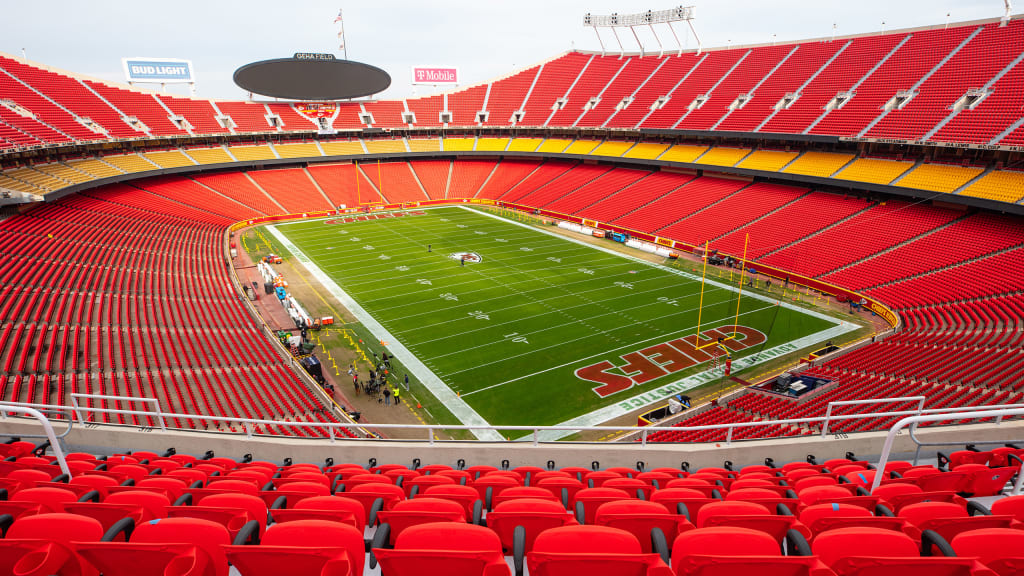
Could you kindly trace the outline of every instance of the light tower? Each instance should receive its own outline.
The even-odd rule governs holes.
[[[694,6],[679,6],[673,9],[630,14],[593,15],[588,12],[584,17],[583,26],[593,28],[602,48],[602,55],[607,51],[597,28],[610,28],[619,46],[621,52],[626,52],[617,33],[617,29],[628,27],[640,47],[641,54],[645,54],[645,48],[636,32],[636,26],[649,26],[659,48],[659,56],[664,54],[664,48],[655,28],[655,24],[664,24],[668,26],[677,44],[679,54],[682,54],[683,47],[673,26],[673,22],[686,22],[698,44],[697,53],[701,53],[702,45],[693,23],[694,18]]]

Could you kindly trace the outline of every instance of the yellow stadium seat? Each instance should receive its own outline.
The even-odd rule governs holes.
[[[787,173],[823,177],[830,177],[854,158],[854,154],[845,154],[818,152],[806,152],[781,171]]]
[[[47,192],[26,182],[9,177],[5,174],[0,174],[0,187],[8,188],[13,190],[38,194]]]
[[[563,152],[570,143],[572,141],[565,139],[546,139],[536,150],[537,152],[558,153]]]
[[[441,142],[439,138],[409,138],[407,141],[410,151],[415,152],[427,152],[440,151]]]
[[[79,183],[89,181],[96,178],[80,170],[76,170],[64,164],[58,163],[42,165],[33,166],[35,169],[54,177],[72,183]]]
[[[169,151],[148,152],[143,155],[159,166],[165,168],[169,168],[196,165],[193,161],[179,150],[171,150]]]
[[[476,138],[445,138],[443,142],[443,149],[446,151],[472,151],[476,143]]]
[[[634,143],[632,142],[605,141],[591,152],[592,155],[596,155],[614,157],[620,157],[628,150],[633,147]]]
[[[914,163],[899,161],[869,158],[859,158],[834,177],[838,179],[879,184],[888,184],[913,167]]]
[[[360,140],[352,141],[321,142],[321,147],[326,155],[330,156],[353,155],[362,154],[366,153]]]
[[[674,145],[657,158],[659,160],[677,162],[693,162],[708,150],[708,146],[678,145]]]
[[[48,192],[69,186],[71,183],[42,172],[30,167],[26,167],[5,172],[5,174],[12,178],[25,182],[45,192]]]
[[[90,159],[74,160],[68,161],[67,164],[74,169],[86,172],[98,178],[117,176],[123,174],[122,171],[99,159],[89,158]]]
[[[234,161],[223,147],[208,148],[190,149],[186,151],[192,158],[201,164],[208,164],[229,163]]]
[[[104,156],[102,160],[120,169],[126,173],[130,173],[154,170],[160,167],[138,154],[126,154],[128,155],[110,156]]]
[[[318,157],[322,155],[319,149],[315,143],[310,142],[308,143],[300,143],[278,144],[274,145],[274,147],[281,158],[295,158]]]
[[[229,146],[230,150],[237,160],[242,161],[276,159],[277,157],[268,145],[262,145],[260,146]]]
[[[646,143],[641,142],[634,146],[622,156],[628,158],[647,159],[651,160],[656,159],[664,153],[670,146],[666,144]]]
[[[370,153],[400,153],[408,151],[404,139],[382,139],[380,140],[364,140],[364,144]]]
[[[1024,198],[1024,172],[1010,171],[993,171],[979,179],[959,194],[962,195],[989,199],[998,201],[1015,203]]]
[[[798,152],[775,151],[769,150],[759,150],[753,152],[741,161],[736,167],[742,168],[753,169],[768,171],[777,171],[781,169],[794,159],[798,154]]]
[[[504,151],[508,145],[510,139],[506,138],[478,138],[476,145],[476,151]]]
[[[536,151],[538,147],[543,141],[543,139],[525,138],[513,138],[509,145],[508,151],[531,152]]]
[[[714,147],[699,158],[697,162],[701,164],[730,167],[734,166],[751,152],[749,149]]]
[[[601,142],[597,140],[576,140],[567,147],[563,152],[567,154],[590,154]]]
[[[923,189],[939,192],[953,192],[983,172],[984,168],[972,167],[966,167],[938,164],[923,164],[898,181],[895,186]]]

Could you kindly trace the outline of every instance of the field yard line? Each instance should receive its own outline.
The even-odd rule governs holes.
[[[518,222],[508,220],[500,216],[474,209],[460,204],[459,208],[515,225],[534,230],[543,234],[564,239],[571,242],[610,254],[619,256],[647,266],[661,269],[669,273],[684,277],[688,279],[700,282],[702,277],[656,263],[628,254],[612,250],[608,248],[587,243],[577,239],[559,234]],[[842,322],[833,317],[810,309],[793,305],[776,298],[771,298],[752,292],[744,292],[744,297],[756,299],[765,302],[779,302],[782,307],[808,315],[835,324]],[[712,279],[705,279],[706,284],[714,286],[735,292],[740,292],[736,287],[718,282]]]
[[[643,325],[650,329],[654,327],[646,325],[647,320],[635,320],[626,316],[621,315],[628,320],[634,320],[629,324],[621,324],[610,330],[595,330],[584,324],[584,326],[594,331],[582,337],[564,341],[553,345],[531,350],[514,356],[509,356],[497,361],[477,365],[476,367],[485,366],[540,351],[558,347],[573,342],[600,334],[608,334],[613,331],[638,325]],[[441,358],[471,350],[503,343],[505,339],[488,342],[477,346],[463,348],[450,353],[432,356],[434,358]],[[551,330],[562,329],[564,325],[555,324],[547,327],[529,332],[518,333],[522,336],[530,336]],[[667,318],[678,315],[686,314],[696,311],[699,307],[694,307],[663,315],[661,319]],[[743,312],[739,316],[757,312],[774,307],[774,305],[770,305],[764,307]],[[715,322],[722,321],[735,317],[731,313],[730,316],[709,322],[706,326],[710,326]],[[591,316],[595,318],[612,314],[619,314],[618,310],[607,313]],[[673,334],[679,334],[679,329],[662,335],[666,337]],[[640,340],[643,342],[663,337],[659,336]],[[732,304],[728,301],[721,301],[713,305],[726,304]],[[455,374],[469,370],[469,369],[450,373]],[[634,344],[628,343],[622,346],[627,347]],[[696,329],[696,325],[690,328]]]
[[[434,395],[462,424],[470,426],[490,426],[490,424],[454,392],[371,315],[367,312],[282,233],[278,231],[275,224],[266,227],[269,232],[305,266],[310,273],[361,322],[380,340],[389,342],[389,349]],[[504,440],[495,429],[473,429],[473,433],[479,440],[496,441]]]
[[[595,426],[644,407],[710,382],[722,376],[724,367],[707,370],[645,392],[619,400],[614,404],[601,408],[560,423],[556,426]],[[845,321],[831,328],[793,340],[757,354],[738,358],[732,362],[733,373],[766,362],[784,354],[792,352],[826,339],[833,338],[857,329],[857,325]],[[571,435],[578,431],[543,431],[538,434],[539,441],[555,441]],[[532,439],[532,434],[517,440]]]
[[[622,346],[544,370],[503,382],[465,393],[466,396],[517,381],[527,377],[534,376],[572,364],[620,350],[629,349],[644,345],[648,342],[659,342],[680,333],[680,329],[627,344]],[[598,331],[582,337],[534,350],[530,352],[504,358],[500,360],[484,364],[479,364],[474,367],[450,373],[449,376],[480,367],[500,362],[535,352],[561,346],[579,340],[591,337],[597,334],[605,334],[609,331]],[[731,313],[728,317],[718,319],[710,321],[705,325],[710,327],[717,323],[735,318]],[[771,305],[760,308],[742,312],[740,316],[758,312],[772,307]],[[677,312],[676,314],[691,312],[697,308]],[[697,326],[691,326],[685,330],[695,329]],[[619,326],[625,327],[630,325]]]
[[[534,318],[546,315],[546,311],[533,315],[520,317],[509,321],[495,324],[489,324],[483,327],[456,333],[452,333],[446,336],[420,342],[420,344],[424,344],[456,336],[461,336],[481,330],[486,330],[491,328]],[[602,304],[623,298],[634,298],[639,295],[664,290],[660,287],[654,289],[631,293],[611,299],[603,300]],[[429,328],[448,323],[463,321],[463,317],[458,317],[451,320],[447,320],[433,324],[425,325],[421,325],[410,329],[412,331]],[[640,305],[622,309],[622,311],[634,310],[655,304],[656,303],[647,303]],[[514,306],[495,310],[489,310],[487,314],[513,309],[519,306]],[[586,306],[593,306],[589,303],[585,303],[564,308],[568,310],[575,308]],[[681,298],[687,298],[698,295],[697,293],[681,296]],[[602,291],[608,288],[602,287],[592,290],[593,291]],[[536,302],[541,302],[547,299],[541,299]],[[584,294],[591,291],[585,291],[580,294]]]

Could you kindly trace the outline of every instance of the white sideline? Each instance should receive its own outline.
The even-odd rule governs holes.
[[[631,397],[618,400],[615,404],[609,405],[560,423],[555,426],[594,426],[709,382],[722,376],[723,367],[704,371]],[[834,338],[857,329],[857,325],[814,311],[754,293],[748,292],[744,296],[770,303],[778,302],[783,307],[832,323],[833,327],[782,344],[754,355],[745,356],[733,361],[732,367],[735,372],[766,362],[782,354],[792,352],[815,343]],[[525,224],[509,220],[493,214],[465,206],[459,206],[463,209],[533,230],[624,258],[700,282],[700,277],[643,259]],[[554,441],[571,435],[578,431],[549,430],[537,433],[540,441]],[[706,279],[707,284],[738,293],[737,287]],[[533,439],[532,434],[519,439]]]
[[[282,233],[277,229],[277,225],[268,225],[267,230],[289,250],[317,280],[355,316],[379,340],[388,342],[388,348],[445,407],[464,425],[490,427],[490,424],[464,401],[450,388],[371,315],[367,312]],[[473,429],[473,433],[479,440],[496,441],[505,440],[495,429]]]

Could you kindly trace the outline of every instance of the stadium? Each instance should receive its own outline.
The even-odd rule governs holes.
[[[694,7],[579,17],[597,36],[599,49],[572,49],[488,80],[465,82],[457,66],[412,67],[413,85],[433,87],[431,94],[382,97],[400,73],[333,54],[305,52],[243,65],[232,79],[249,98],[199,98],[191,60],[124,58],[125,84],[0,51],[0,533],[0,575],[266,575],[735,574],[1019,574],[1024,557],[1023,443],[1024,233],[1024,20],[1008,3],[990,18],[790,41],[703,46]],[[686,29],[698,46],[681,44],[677,31]]]

